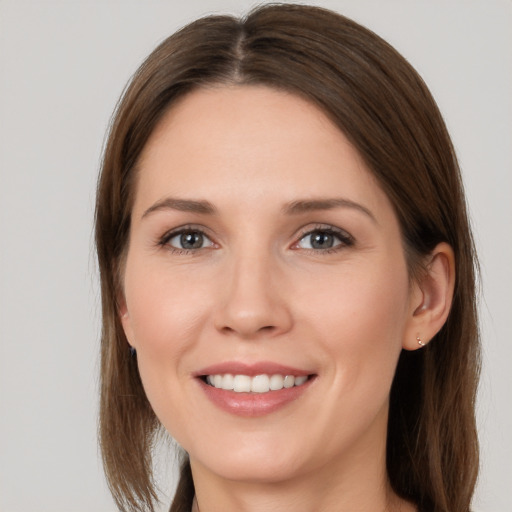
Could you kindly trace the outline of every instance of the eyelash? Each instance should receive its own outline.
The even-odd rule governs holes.
[[[335,237],[340,243],[331,248],[323,249],[302,249],[305,251],[316,254],[332,254],[354,245],[355,241],[353,237],[350,234],[343,230],[332,226],[318,225],[312,229],[308,229],[299,235],[298,241],[294,243],[292,247],[297,247],[299,243],[307,237],[317,233],[322,234],[326,234]]]
[[[211,240],[202,228],[191,226],[184,226],[178,229],[170,231],[163,235],[158,241],[158,246],[159,246],[168,250],[172,253],[178,255],[196,254],[200,250],[205,248],[191,249],[187,249],[174,247],[169,244],[170,240],[178,236],[185,234],[198,234],[211,241]],[[213,241],[211,245],[215,245]]]
[[[318,225],[311,229],[304,230],[299,236],[298,240],[292,245],[292,249],[297,250],[301,248],[297,245],[307,237],[317,233],[329,235],[335,237],[340,243],[331,248],[323,249],[305,248],[301,250],[316,254],[331,254],[344,249],[344,248],[353,246],[355,242],[354,238],[347,232],[332,226]],[[166,233],[158,240],[157,245],[168,250],[172,253],[178,255],[196,254],[205,247],[194,249],[187,249],[174,247],[169,244],[170,240],[178,236],[185,234],[199,234],[211,242],[211,247],[216,245],[205,232],[202,228],[198,228],[193,226],[185,226],[183,227]]]

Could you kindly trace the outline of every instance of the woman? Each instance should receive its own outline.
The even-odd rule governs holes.
[[[184,449],[181,479],[170,511],[210,510],[359,510],[468,512],[479,464],[473,405],[479,365],[474,276],[475,257],[456,158],[444,123],[426,86],[408,63],[378,36],[342,16],[313,6],[275,5],[258,8],[245,18],[211,17],[192,23],[162,43],[139,69],[119,104],[106,147],[97,200],[96,237],[102,285],[103,317],[100,437],[107,479],[120,510],[151,510],[156,496],[152,478],[151,449],[156,436],[164,427]]]

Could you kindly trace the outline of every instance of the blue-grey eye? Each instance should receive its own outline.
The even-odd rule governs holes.
[[[211,240],[202,233],[198,231],[184,231],[173,236],[169,239],[167,243],[173,247],[179,249],[190,250],[199,249],[212,246],[213,244]]]
[[[330,249],[342,244],[343,242],[341,237],[329,231],[316,230],[307,234],[299,241],[298,246],[303,249]]]

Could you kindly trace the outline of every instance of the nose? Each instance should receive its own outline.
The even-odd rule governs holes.
[[[237,336],[244,339],[254,339],[277,336],[290,330],[292,326],[292,317],[288,302],[285,298],[286,294],[286,287],[283,276],[279,269],[277,264],[267,256],[254,256],[239,258],[229,264],[224,275],[223,284],[217,308],[215,327],[224,334]]]

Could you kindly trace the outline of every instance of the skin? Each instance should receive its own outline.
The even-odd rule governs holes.
[[[159,420],[189,454],[200,512],[223,511],[414,511],[414,506],[398,498],[389,488],[385,467],[385,447],[389,392],[400,351],[419,348],[416,335],[426,344],[446,320],[453,290],[453,257],[450,247],[440,244],[426,262],[428,271],[421,282],[410,282],[397,218],[390,202],[347,139],[317,107],[293,95],[263,87],[247,86],[219,86],[192,92],[166,114],[147,143],[140,160],[120,312],[127,340],[135,347],[143,386]],[[257,417],[240,417],[220,409],[207,398],[193,372],[222,361],[270,361],[307,370],[317,377],[298,399],[271,413]],[[352,204],[289,213],[286,208],[298,200],[342,198]],[[202,248],[181,251],[179,237],[164,236],[182,227],[206,234]],[[311,248],[311,230],[343,230],[331,249]],[[210,202],[216,212],[181,211],[164,202],[168,198]]]

